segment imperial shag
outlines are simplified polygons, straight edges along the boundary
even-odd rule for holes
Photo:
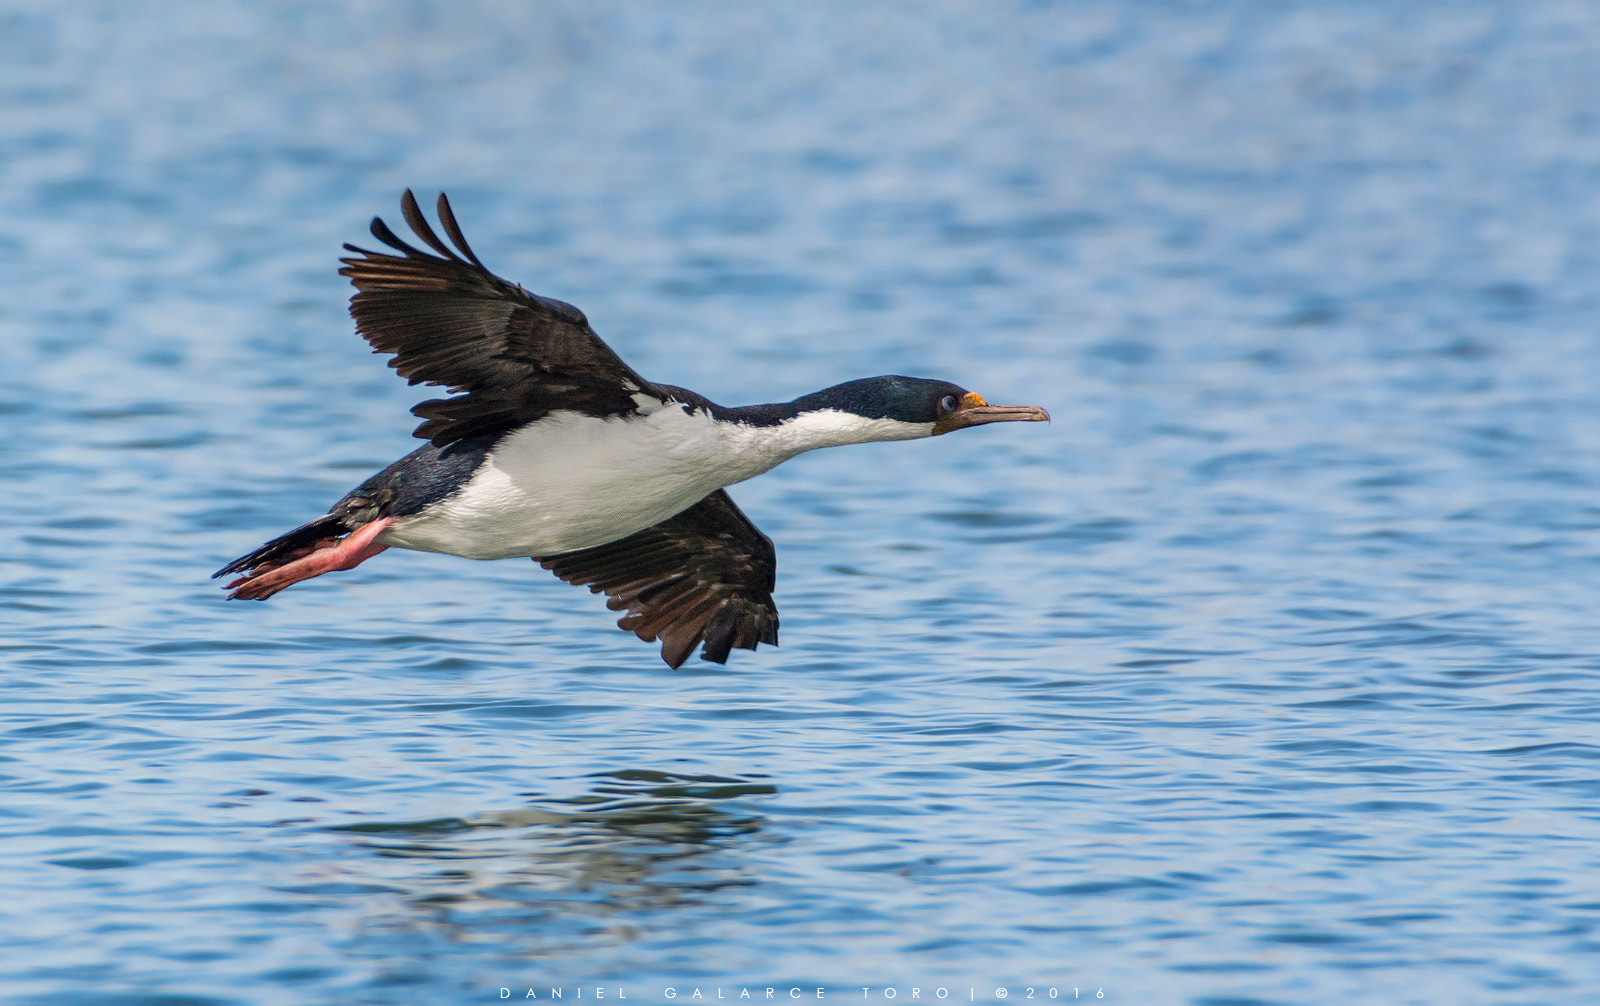
[[[702,658],[724,663],[731,649],[777,643],[774,548],[723,491],[807,450],[847,444],[920,438],[993,422],[1049,420],[1043,408],[996,406],[952,383],[894,375],[851,381],[781,404],[724,408],[691,391],[641,378],[595,335],[583,314],[571,305],[529,293],[489,272],[470,249],[442,193],[436,210],[453,248],[437,237],[408,189],[401,202],[405,220],[432,255],[401,241],[379,218],[370,225],[373,235],[400,255],[349,246],[342,271],[357,289],[350,306],[360,334],[411,384],[444,385],[454,397],[423,402],[411,411],[425,420],[414,433],[429,442],[364,482],[323,515],[230,563],[214,575],[245,574],[227,585],[231,598],[262,600],[299,581],[354,566],[392,546],[480,559],[530,557],[562,579],[607,594],[610,609],[626,612],[618,624],[648,642],[662,641],[662,658],[675,669],[703,641]]]

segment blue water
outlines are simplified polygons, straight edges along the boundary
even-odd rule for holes
[[[1587,1004],[1600,998],[1600,11],[1587,2],[918,4],[118,3],[22,0],[0,10],[0,757],[0,1000],[31,1004],[490,1003],[535,992],[685,1004],[793,988],[872,1006],[1025,999],[1143,1004]],[[996,401],[1047,406],[1055,422],[810,454],[732,492],[778,546],[783,647],[671,672],[594,598],[519,560],[485,563],[397,551],[256,605],[224,602],[210,572],[321,509],[412,445],[409,390],[353,335],[335,257],[407,188],[448,191],[479,256],[505,276],[576,304],[637,370],[731,404],[780,400],[864,374],[907,373],[952,379]]]

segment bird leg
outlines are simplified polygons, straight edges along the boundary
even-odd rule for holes
[[[384,551],[388,546],[375,543],[375,539],[395,518],[389,517],[370,522],[341,539],[323,539],[308,547],[290,553],[288,562],[264,562],[246,575],[226,585],[233,590],[228,599],[262,600],[295,583],[333,571],[353,569],[362,562]]]

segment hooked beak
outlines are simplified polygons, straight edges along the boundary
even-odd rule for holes
[[[962,398],[956,409],[939,417],[934,426],[933,435],[939,435],[963,428],[997,422],[1024,421],[1050,421],[1050,416],[1045,409],[1034,406],[1006,406],[990,405],[977,393],[967,393]]]

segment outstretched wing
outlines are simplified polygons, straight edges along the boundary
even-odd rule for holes
[[[662,657],[673,669],[681,665],[698,642],[705,641],[702,658],[724,664],[732,647],[756,650],[758,642],[777,646],[778,614],[771,594],[775,583],[775,554],[771,541],[750,522],[721,489],[678,515],[610,544],[535,560],[562,579],[609,595],[608,608],[628,611],[617,624],[648,642],[662,640]]]
[[[438,201],[438,217],[454,248],[437,238],[408,189],[402,199],[402,211],[415,235],[438,255],[430,255],[398,239],[378,217],[370,226],[375,237],[403,254],[379,253],[347,245],[346,249],[363,257],[344,258],[343,274],[358,288],[350,304],[359,332],[378,352],[395,354],[389,365],[412,384],[443,385],[459,397],[422,402],[411,411],[426,420],[414,433],[440,447],[468,436],[498,432],[536,420],[554,410],[568,409],[602,417],[636,412],[635,392],[662,397],[594,334],[581,311],[565,303],[533,294],[488,272],[468,246],[442,193]]]

